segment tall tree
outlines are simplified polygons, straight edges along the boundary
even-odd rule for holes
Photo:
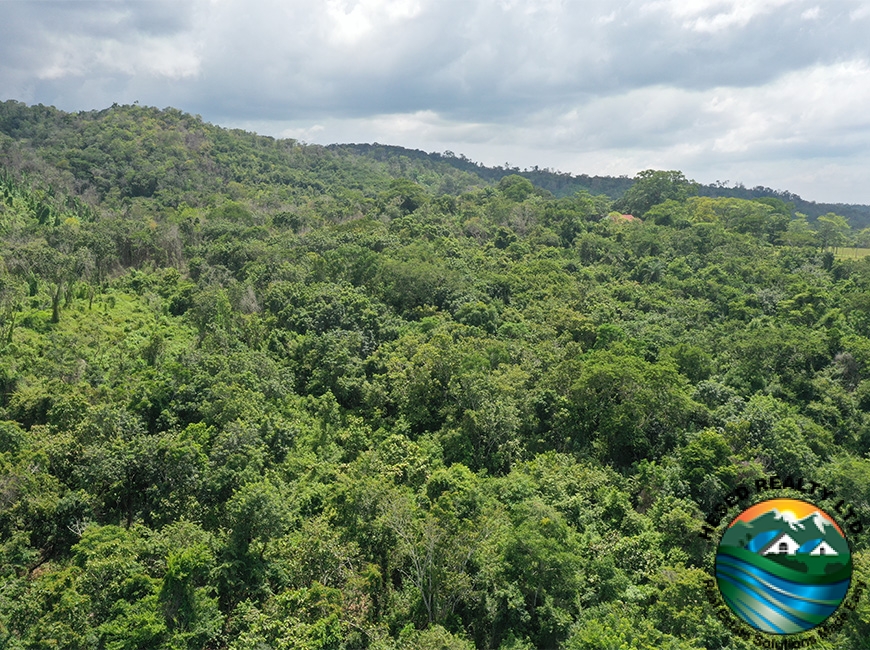
[[[851,228],[845,217],[830,212],[817,218],[818,227],[817,231],[820,245],[825,249],[829,248],[836,249],[847,243]]]
[[[695,183],[687,179],[681,171],[664,171],[648,169],[640,172],[636,175],[632,186],[615,205],[616,208],[640,217],[644,216],[653,206],[668,200],[679,201],[684,201],[690,196],[697,194],[697,188]]]

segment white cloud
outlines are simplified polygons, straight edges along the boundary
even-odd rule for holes
[[[695,31],[713,33],[735,27],[744,27],[751,21],[758,16],[771,13],[781,6],[795,2],[795,0],[666,0],[662,2],[655,2],[650,5],[667,9],[672,15],[682,20],[685,27]]]
[[[62,98],[81,95],[83,88],[95,89],[94,80],[101,80],[106,85],[117,88],[119,82],[140,76],[171,81],[187,79],[197,74],[201,63],[196,40],[192,35],[197,4],[191,3],[178,7],[164,0],[145,2],[118,0],[109,2],[0,2],[0,92],[8,97],[33,101],[63,104]]]
[[[335,43],[343,45],[354,45],[377,28],[390,27],[401,21],[414,18],[421,10],[420,3],[415,0],[326,0],[327,13],[332,23],[330,31],[331,40]]]
[[[859,21],[867,18],[870,14],[870,5],[866,4],[859,4],[859,6],[849,12],[849,16],[850,20],[855,21]]]
[[[195,48],[186,43],[179,43],[156,37],[140,36],[126,42],[110,39],[98,40],[77,35],[52,35],[46,38],[50,54],[36,71],[36,78],[43,80],[52,80],[67,77],[81,77],[98,71],[102,74],[118,74],[130,76],[142,74],[176,80],[196,75],[200,68],[201,61]]]

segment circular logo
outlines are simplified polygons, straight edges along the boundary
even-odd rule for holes
[[[852,562],[850,550],[842,531],[831,516],[813,504],[800,500],[783,498],[763,501],[741,512],[729,525],[718,546],[715,569],[718,588],[728,607],[740,618],[753,627],[764,632],[781,635],[806,632],[820,625],[833,614],[846,597],[852,577]]]

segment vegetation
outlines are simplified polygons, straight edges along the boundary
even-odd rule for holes
[[[678,172],[642,172],[619,198],[581,191],[560,197],[520,173],[488,178],[478,166],[385,149],[325,148],[220,129],[179,111],[126,106],[77,115],[11,102],[0,104],[0,616],[0,645],[11,648],[502,648],[645,648],[745,650],[754,646],[728,630],[705,598],[714,546],[698,537],[706,513],[737,485],[767,473],[801,476],[834,486],[870,524],[870,261],[835,256],[858,237],[837,213],[812,220],[782,200],[706,196]],[[830,643],[837,650],[860,647],[870,635],[870,611],[864,601]],[[856,576],[870,581],[867,542],[854,538]],[[643,221],[619,217],[627,206]]]

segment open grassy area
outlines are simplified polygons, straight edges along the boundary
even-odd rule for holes
[[[870,248],[859,248],[840,248],[835,251],[835,257],[843,259],[859,259],[870,255]]]

